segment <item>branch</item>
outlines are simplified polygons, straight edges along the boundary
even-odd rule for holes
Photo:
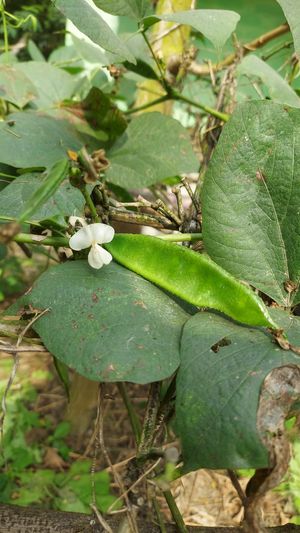
[[[242,57],[253,51],[265,45],[265,44],[283,34],[287,33],[290,29],[288,24],[283,24],[272,30],[264,34],[250,42],[242,45]],[[212,69],[214,71],[219,71],[229,66],[235,62],[238,58],[240,54],[238,53],[232,53],[223,60],[216,64],[208,65],[198,64],[196,61],[192,62],[188,68],[188,71],[198,76],[209,75]]]
[[[77,533],[80,531],[87,533],[103,533],[103,528],[98,524],[94,516],[80,513],[63,512],[41,509],[34,507],[25,507],[5,505],[0,505],[0,533],[58,533]],[[242,529],[233,527],[188,527],[189,533],[242,533]],[[266,529],[271,533],[290,533],[295,532],[300,533],[300,527],[292,524]],[[144,519],[138,523],[140,532],[145,533],[159,533],[161,529],[150,522],[146,523]],[[121,524],[124,518],[124,514],[106,517],[107,521],[113,531],[118,531]],[[176,533],[176,528],[169,523],[166,527],[168,533]]]

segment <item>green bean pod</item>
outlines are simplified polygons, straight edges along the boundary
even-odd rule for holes
[[[18,220],[19,223],[23,223],[27,219],[29,219],[34,212],[49,200],[49,199],[56,191],[61,184],[68,176],[69,172],[70,164],[67,158],[64,158],[53,165],[50,169],[45,180],[42,180],[40,186],[33,194],[26,203],[23,211]]]
[[[211,260],[207,255],[197,253],[187,248],[153,237],[130,234],[117,234],[111,243],[105,245],[115,260],[122,265],[195,306],[212,308],[224,313],[233,319],[251,326],[263,326],[278,329],[270,316],[266,307],[261,299],[254,293],[250,287],[240,282]]]

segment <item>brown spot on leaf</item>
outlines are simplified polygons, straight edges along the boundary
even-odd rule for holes
[[[95,304],[96,303],[99,301],[99,298],[95,292],[92,294],[92,300]]]
[[[284,284],[284,289],[290,294],[294,292],[298,289],[298,285],[297,283],[290,280],[286,280]]]
[[[144,309],[148,309],[147,308],[145,304],[142,300],[135,300],[134,303],[135,306],[138,306]]]
[[[258,181],[264,182],[266,181],[266,177],[264,173],[259,169],[258,169],[256,173],[256,177]]]

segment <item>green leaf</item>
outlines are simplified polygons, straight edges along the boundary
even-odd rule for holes
[[[55,163],[49,170],[43,182],[37,189],[30,197],[26,203],[18,219],[18,221],[20,224],[31,217],[32,214],[34,213],[52,197],[64,180],[68,177],[70,166],[68,159],[64,159]]]
[[[30,62],[19,63],[15,66],[16,70],[26,76],[34,86],[37,96],[34,101],[34,106],[39,109],[45,109],[57,106],[64,100],[71,98],[75,89],[77,82],[72,76],[63,70],[52,65],[44,61],[28,61]]]
[[[29,78],[23,73],[18,70],[18,64],[10,65],[0,64],[0,97],[9,102],[21,108],[33,100],[37,97],[37,92],[35,87]]]
[[[230,36],[235,30],[237,24],[240,19],[239,15],[233,11],[223,10],[199,9],[195,10],[191,10],[162,15],[154,15],[147,17],[142,21],[145,29],[162,20],[191,26],[210,40],[217,49],[221,49]]]
[[[300,4],[298,0],[277,0],[283,11],[286,19],[288,23],[293,37],[295,50],[300,60],[300,23],[299,25],[300,17]]]
[[[185,472],[201,468],[221,469],[226,468],[261,468],[268,467],[268,453],[261,440],[256,427],[256,416],[261,387],[265,377],[272,369],[287,364],[299,365],[299,357],[293,353],[279,348],[268,333],[240,326],[212,313],[197,313],[184,325],[181,347],[181,363],[177,378],[176,417],[176,428],[182,442]],[[296,335],[299,343],[300,339],[299,331],[300,319],[287,317],[290,324],[289,335]]]
[[[150,4],[149,0],[94,0],[95,5],[101,9],[113,15],[122,16],[128,16],[134,19],[139,21],[144,15],[145,17],[146,12],[150,10]]]
[[[7,121],[0,122],[0,162],[19,168],[50,167],[56,162],[66,156],[68,150],[79,151],[82,147],[83,143],[80,141],[75,128],[66,121],[57,119],[34,111],[28,112],[13,113],[9,115]]]
[[[155,71],[148,63],[141,59],[137,59],[135,64],[133,64],[129,62],[124,62],[124,65],[127,70],[134,72],[145,78],[150,79],[159,80],[159,77]]]
[[[238,73],[244,75],[261,79],[268,89],[270,97],[276,102],[289,105],[293,107],[300,107],[300,98],[296,93],[280,75],[280,74],[265,62],[255,55],[248,55],[243,59],[238,68]]]
[[[107,181],[125,188],[136,188],[148,186],[167,178],[179,174],[197,171],[199,163],[192,149],[189,133],[178,121],[157,112],[144,113],[132,121],[125,132],[108,153],[108,157],[110,161],[110,166],[106,174]]]
[[[70,19],[77,28],[83,33],[89,37],[92,41],[111,53],[115,61],[127,60],[135,63],[135,58],[134,57],[126,46],[114,33],[101,16],[99,10],[87,0],[76,0],[75,4],[73,0],[52,0],[55,6],[64,14],[66,18]]]
[[[96,130],[104,131],[107,135],[109,140],[114,140],[122,134],[127,127],[127,122],[121,111],[112,103],[110,97],[94,86],[81,104],[81,106],[84,111],[85,120]]]
[[[18,307],[31,304],[39,309],[50,308],[49,312],[35,323],[33,327],[51,353],[80,374],[96,381],[129,381],[139,383],[158,381],[170,376],[177,369],[179,362],[179,344],[182,326],[189,315],[166,295],[150,283],[115,263],[98,271],[91,269],[86,261],[74,261],[49,269],[38,279],[31,292],[18,301]]]
[[[55,439],[63,439],[67,437],[69,435],[71,426],[70,422],[66,421],[62,421],[64,422],[60,422],[55,429],[53,434],[51,437],[51,441]]]
[[[216,309],[227,314],[234,319],[252,326],[278,327],[272,320],[266,308],[261,299],[257,297],[251,289],[234,278],[215,263],[205,254],[199,254],[190,249],[154,237],[130,234],[118,234],[106,247],[118,262],[187,302],[199,307],[208,307]]]
[[[239,106],[224,129],[215,151],[205,179],[202,193],[203,209],[203,234],[206,250],[213,260],[237,277],[255,286],[284,306],[290,306],[300,281],[300,219],[299,215],[300,195],[300,111],[270,102],[249,102]]]
[[[0,199],[0,215],[13,218],[19,218],[20,214],[24,209],[32,195],[39,189],[46,178],[38,174],[24,174],[17,178],[1,192]],[[82,215],[85,201],[79,190],[75,188],[67,181],[62,183],[52,197],[43,205],[39,207],[36,211],[32,213],[31,220],[40,221],[58,216],[63,217],[73,215]]]

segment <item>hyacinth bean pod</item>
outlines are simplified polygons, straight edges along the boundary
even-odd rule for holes
[[[197,253],[192,250],[167,241],[163,241],[155,237],[130,234],[117,234],[113,241],[105,246],[117,262],[184,300],[196,306],[212,308],[224,313],[233,319],[251,326],[259,326],[277,328],[262,300],[254,293],[250,287],[240,282],[211,260],[207,255]]]

